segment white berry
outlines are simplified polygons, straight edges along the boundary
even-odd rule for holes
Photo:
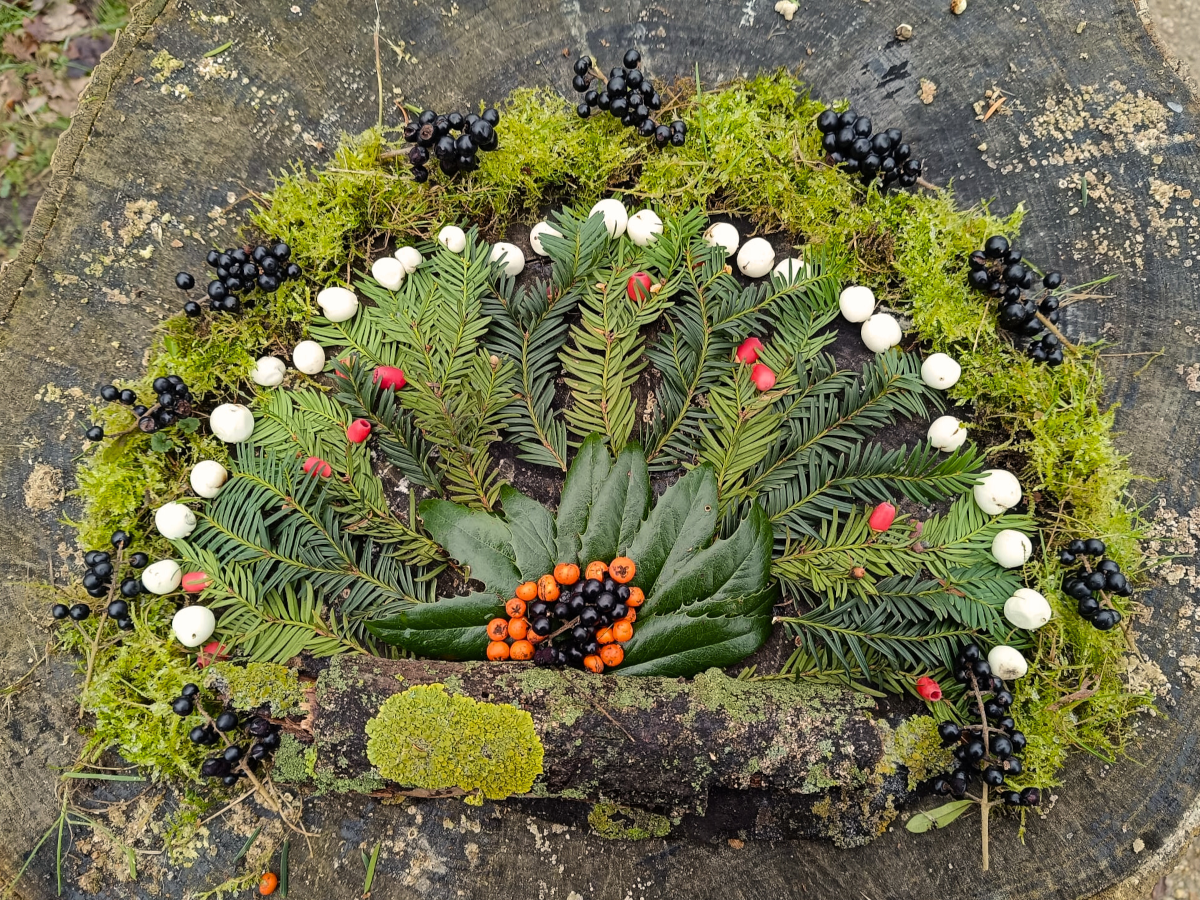
[[[549,256],[543,245],[541,239],[543,235],[551,235],[557,237],[562,237],[561,233],[546,222],[543,221],[536,224],[531,228],[529,238],[531,247],[536,254],[540,256]]]
[[[189,475],[189,479],[192,489],[198,496],[209,499],[215,498],[220,492],[228,478],[228,472],[222,464],[214,460],[203,460],[194,466]]]
[[[952,415],[943,415],[931,423],[927,435],[932,446],[940,451],[949,453],[957,450],[964,444],[968,436],[967,431],[962,422]]]
[[[371,270],[372,276],[381,286],[390,291],[396,291],[401,285],[407,273],[405,266],[400,260],[394,257],[382,257],[374,262]]]
[[[172,540],[187,538],[195,529],[197,522],[194,512],[184,504],[172,502],[159,507],[155,513],[155,525],[158,531],[165,537]]]
[[[246,406],[239,404],[220,404],[210,415],[209,422],[210,428],[215,436],[227,443],[240,443],[249,439],[254,429],[254,418],[252,413]]]
[[[802,258],[787,258],[776,264],[772,272],[773,276],[790,286],[799,280],[811,277],[808,265]]]
[[[525,259],[523,253],[516,245],[506,242],[498,242],[493,246],[490,256],[491,262],[503,261],[505,275],[512,277],[519,275],[525,267]]]
[[[934,353],[922,362],[921,377],[925,384],[932,388],[939,390],[946,390],[953,386],[959,379],[962,371],[959,363],[949,356],[943,353]]]
[[[414,247],[399,247],[394,254],[395,258],[400,262],[404,269],[406,275],[411,274],[417,270],[423,261],[423,257],[419,250]]]
[[[206,607],[195,605],[179,609],[175,614],[172,620],[172,630],[179,642],[188,647],[200,646],[211,636],[215,629],[216,622],[213,613]]]
[[[142,572],[141,579],[144,588],[152,593],[162,595],[168,594],[178,588],[182,579],[182,571],[179,565],[173,560],[161,560],[150,565]]]
[[[874,311],[876,303],[875,297],[871,289],[864,286],[855,285],[844,288],[839,297],[839,305],[842,316],[849,322],[865,322],[870,318]]]
[[[863,341],[869,350],[876,353],[881,353],[899,344],[902,337],[902,331],[898,322],[894,317],[886,313],[878,313],[871,316],[863,323],[860,334]]]
[[[297,344],[293,350],[292,358],[295,368],[305,374],[314,375],[319,374],[325,366],[326,358],[324,350],[316,341],[306,340]]]
[[[437,241],[448,250],[453,253],[460,253],[464,251],[466,246],[466,236],[463,230],[456,226],[446,226],[440,230],[437,236]]]
[[[647,208],[639,211],[630,217],[627,226],[627,232],[630,238],[637,246],[644,247],[652,245],[657,241],[663,230],[663,224],[661,218],[652,210]]]
[[[982,480],[973,487],[973,496],[979,508],[989,515],[997,515],[1016,505],[1021,500],[1022,492],[1018,479],[1006,470],[992,469],[984,472]]]
[[[1015,648],[1005,645],[1000,645],[993,648],[988,655],[988,663],[994,675],[1006,681],[1018,679],[1024,676],[1028,670],[1028,663],[1020,652]]]
[[[628,214],[624,205],[618,200],[611,198],[599,200],[593,207],[589,214],[589,218],[598,214],[602,215],[606,228],[611,238],[617,238],[624,234],[628,223]]]
[[[317,296],[317,303],[328,320],[335,323],[349,320],[358,312],[359,302],[354,292],[344,287],[335,286],[323,289]]]
[[[775,253],[770,243],[763,238],[756,237],[746,242],[739,251],[737,257],[738,269],[746,276],[752,278],[759,278],[768,274],[775,262]]]
[[[265,356],[258,359],[251,373],[251,378],[255,384],[266,387],[272,387],[277,386],[283,382],[286,372],[286,364],[275,356]]]
[[[992,543],[992,554],[1000,565],[1007,569],[1016,568],[1024,565],[1032,554],[1032,545],[1029,537],[1019,531],[1012,529],[1004,529],[996,534]]]
[[[1042,593],[1026,588],[1020,588],[1006,602],[1004,608],[1004,617],[1016,627],[1028,630],[1035,630],[1046,624],[1052,618],[1052,609]]]
[[[703,238],[708,245],[714,247],[721,246],[724,250],[726,258],[730,257],[737,251],[740,244],[740,236],[736,227],[729,223],[717,222],[710,225],[704,233]]]

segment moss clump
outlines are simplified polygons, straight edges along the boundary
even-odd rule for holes
[[[529,713],[507,705],[485,703],[447,693],[441,684],[416,686],[389,698],[367,726],[367,757],[383,777],[407,786],[431,790],[458,788],[469,793],[467,802],[482,802],[483,798],[499,800],[517,793],[527,793],[542,770],[543,748]]]
[[[612,840],[642,840],[667,836],[671,829],[671,821],[665,816],[611,802],[601,802],[594,805],[588,815],[588,822],[594,832],[601,837]]]
[[[876,768],[879,775],[892,775],[902,766],[908,771],[908,789],[913,790],[921,783],[953,768],[954,760],[950,748],[944,747],[937,731],[937,722],[929,716],[916,716],[901,723],[894,731],[890,731],[889,742],[885,747],[884,757]],[[879,722],[879,728],[887,728],[886,723]]]
[[[206,685],[227,695],[235,709],[246,711],[268,706],[273,716],[286,716],[299,711],[304,699],[304,691],[300,684],[296,670],[280,664],[251,662],[243,666],[228,662],[219,662],[210,666],[206,676]]]

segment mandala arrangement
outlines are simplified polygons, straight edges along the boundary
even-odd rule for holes
[[[171,321],[143,379],[103,385],[80,474],[86,573],[52,607],[64,643],[83,655],[82,707],[93,715],[92,753],[112,749],[153,777],[209,778],[211,791],[248,779],[270,793],[270,760],[301,713],[260,684],[273,679],[291,697],[300,660],[351,654],[455,660],[503,671],[580,669],[595,678],[691,678],[716,667],[750,680],[807,680],[904,698],[931,746],[928,791],[954,801],[908,820],[911,831],[944,825],[969,807],[1036,808],[1072,746],[1119,753],[1127,719],[1147,703],[1116,675],[1141,560],[1122,490],[1131,476],[1112,446],[1095,353],[1069,341],[1072,287],[1013,246],[1018,221],[957,208],[896,129],[873,134],[870,118],[816,101],[785,75],[697,93],[696,85],[652,85],[633,50],[607,77],[586,57],[572,66],[578,109],[546,92],[520,92],[478,115],[415,110],[341,148],[327,170],[286,175],[253,217],[258,243],[201,251],[217,276],[206,285],[211,317],[189,296],[200,277],[179,272],[185,315]],[[757,652],[768,642],[785,648],[768,670]]]

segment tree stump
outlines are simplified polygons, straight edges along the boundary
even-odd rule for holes
[[[293,159],[324,162],[340,136],[375,124],[380,96],[436,106],[499,99],[513,87],[546,81],[568,94],[568,59],[585,52],[606,60],[630,44],[641,48],[656,78],[702,78],[706,85],[777,66],[798,67],[817,95],[849,98],[877,121],[901,125],[926,161],[926,178],[1003,212],[1027,204],[1023,243],[1082,280],[1117,273],[1102,299],[1066,307],[1064,325],[1081,339],[1116,338],[1106,367],[1125,447],[1148,480],[1138,489],[1165,553],[1194,551],[1200,349],[1195,231],[1197,104],[1188,83],[1159,52],[1138,4],[1128,0],[1000,5],[972,1],[961,16],[934,2],[812,3],[786,22],[769,0],[700,5],[670,0],[646,7],[593,0],[434,4],[316,3],[224,5],[148,0],[104,60],[55,159],[53,177],[18,258],[0,277],[3,459],[0,471],[9,631],[0,649],[0,684],[21,678],[46,642],[42,604],[20,585],[51,573],[60,579],[70,551],[59,519],[73,510],[25,490],[37,465],[70,477],[81,417],[96,384],[140,372],[152,325],[178,309],[171,278],[210,243],[229,243],[252,195]],[[359,845],[387,839],[376,896],[530,896],[562,897],[747,897],[1144,896],[1200,822],[1198,746],[1191,733],[1200,705],[1191,685],[1200,648],[1190,595],[1195,575],[1183,558],[1144,597],[1130,676],[1156,692],[1162,715],[1143,719],[1130,761],[1111,763],[1076,752],[1044,818],[1030,815],[1023,843],[1013,821],[992,827],[992,871],[977,873],[978,825],[965,819],[943,834],[908,836],[898,822],[868,846],[845,852],[822,840],[742,841],[797,830],[757,825],[760,808],[715,782],[700,826],[634,845],[551,824],[546,800],[486,806],[481,814],[452,798],[395,810],[368,798],[324,797],[308,805],[314,852],[293,841],[293,887],[301,896],[358,897],[358,871],[346,878],[334,866],[358,866]],[[70,660],[56,656],[12,696],[0,748],[9,786],[0,802],[6,840],[0,855],[0,881],[7,881],[56,814],[53,766],[69,765],[78,750]],[[54,895],[53,852],[40,855],[20,889],[32,898]],[[152,887],[157,896],[179,897],[213,871],[200,864]],[[869,758],[865,727],[888,710],[857,710],[851,738]],[[862,826],[872,815],[865,793],[845,808]],[[222,847],[242,841],[212,823]],[[89,867],[69,860],[65,875],[75,880]],[[206,55],[232,39],[223,64]],[[149,886],[121,886],[124,895],[149,896]],[[901,23],[912,26],[911,40],[894,37]]]

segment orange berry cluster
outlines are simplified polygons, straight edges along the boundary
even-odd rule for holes
[[[637,608],[645,601],[643,590],[628,585],[636,573],[636,565],[631,559],[621,556],[608,563],[594,561],[588,564],[582,576],[577,565],[569,563],[558,564],[552,573],[521,584],[505,605],[506,618],[498,617],[489,622],[487,657],[491,660],[532,660],[537,664],[582,667],[596,673],[618,665],[624,660],[624,651],[620,645],[633,637]]]

